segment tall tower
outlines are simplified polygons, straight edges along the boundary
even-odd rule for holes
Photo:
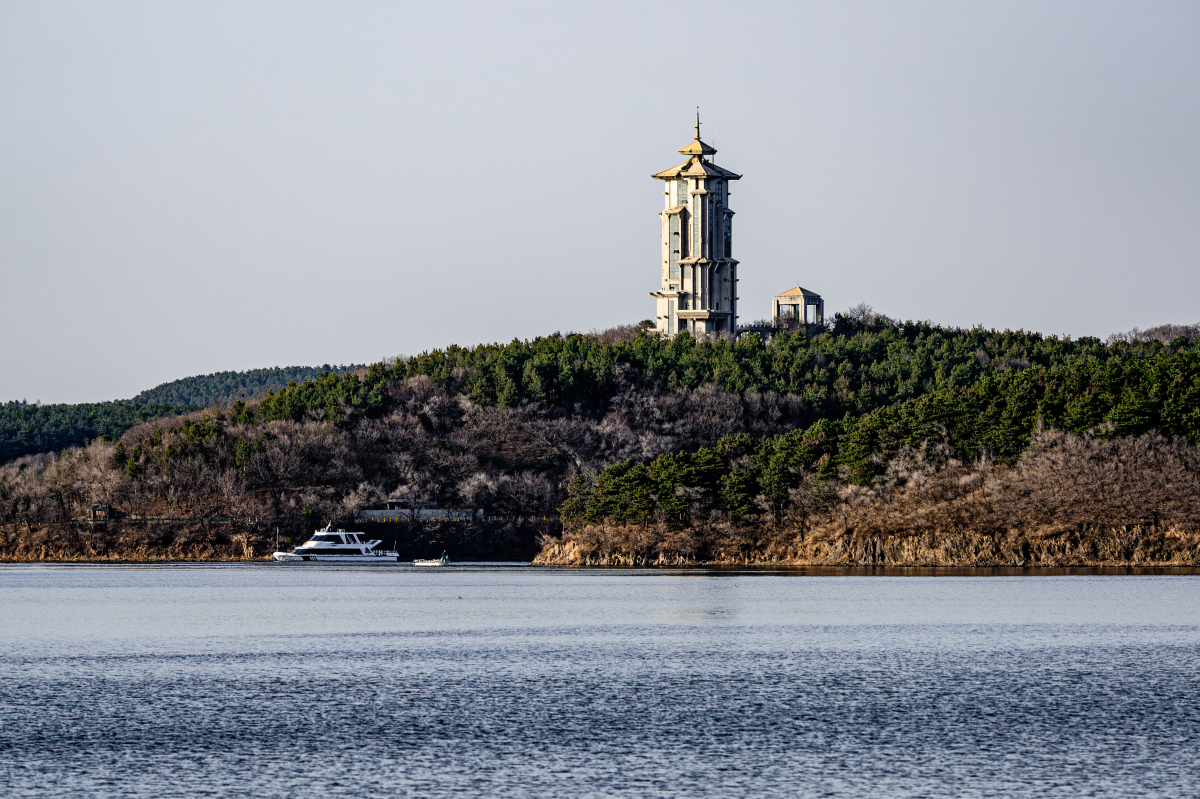
[[[691,334],[734,332],[737,318],[737,261],[732,256],[732,211],[728,207],[729,184],[742,176],[717,166],[707,159],[718,151],[701,140],[699,114],[697,113],[695,140],[679,151],[688,157],[684,163],[653,175],[665,184],[665,208],[660,214],[662,225],[661,290],[649,294],[657,299],[656,327],[659,332],[669,337],[687,329]]]

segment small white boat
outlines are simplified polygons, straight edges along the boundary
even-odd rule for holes
[[[343,530],[331,531],[329,524],[322,530],[317,532],[306,542],[290,552],[277,551],[272,554],[277,562],[304,562],[370,564],[385,564],[399,561],[398,553],[394,550],[377,549],[382,540],[365,540],[365,533],[347,532]]]
[[[413,566],[446,566],[450,564],[450,561],[444,552],[440,559],[418,559],[413,561]]]

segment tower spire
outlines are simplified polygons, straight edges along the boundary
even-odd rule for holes
[[[696,110],[696,134],[695,139],[699,141],[701,137],[700,132],[701,121],[700,123],[699,107],[697,105]]]

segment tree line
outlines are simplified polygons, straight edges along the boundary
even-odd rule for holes
[[[189,377],[165,383],[141,392],[133,398],[132,402],[149,405],[174,405],[204,407],[215,404],[225,404],[240,399],[253,399],[263,396],[270,390],[278,390],[293,382],[301,382],[314,379],[324,373],[343,374],[368,368],[363,364],[340,365],[326,365],[316,367],[302,366],[276,367],[243,371],[227,371]]]
[[[371,366],[365,374],[329,375],[273,393],[260,405],[263,418],[334,419],[333,408],[347,406],[354,415],[386,414],[385,384],[423,375],[481,404],[516,407],[525,402],[602,414],[613,397],[632,384],[645,391],[698,388],[710,384],[731,392],[770,392],[793,397],[804,404],[805,422],[856,415],[946,389],[967,387],[987,377],[1034,368],[1056,370],[1077,363],[1116,363],[1144,359],[1192,347],[1194,339],[1183,337],[1169,344],[1153,338],[1105,343],[1096,338],[1061,338],[1022,331],[946,328],[926,322],[897,322],[873,314],[863,321],[838,314],[828,334],[810,338],[802,333],[781,332],[766,342],[754,335],[737,340],[698,340],[686,334],[667,340],[633,330],[624,340],[600,342],[597,336],[556,334],[527,341],[440,349]]]

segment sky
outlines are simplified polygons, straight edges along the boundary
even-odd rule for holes
[[[649,175],[683,161],[697,105],[717,163],[744,176],[731,193],[742,324],[769,315],[772,295],[798,284],[823,295],[828,314],[864,302],[895,318],[1099,338],[1135,327],[1200,322],[1200,2],[704,2],[253,2],[0,1],[0,401],[87,402],[121,398],[186,375],[274,366],[366,362],[443,347],[611,327],[652,317],[659,280],[661,185]]]

